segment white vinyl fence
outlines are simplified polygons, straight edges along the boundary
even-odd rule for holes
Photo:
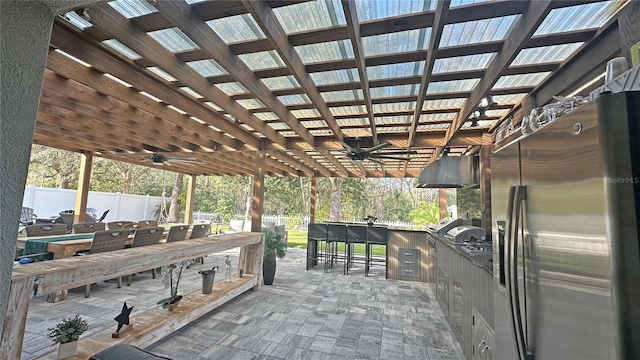
[[[103,222],[122,220],[136,221],[156,218],[154,213],[162,198],[155,196],[89,191],[87,203],[87,208],[96,208],[96,216],[100,217],[106,210],[110,210]],[[74,209],[76,196],[76,190],[70,189],[46,188],[29,185],[25,188],[22,206],[33,208],[36,215],[42,218],[57,216],[61,211]]]

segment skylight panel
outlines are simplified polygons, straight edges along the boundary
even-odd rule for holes
[[[256,116],[256,117],[264,121],[274,120],[278,120],[279,118],[275,113],[271,112],[261,112],[253,114]]]
[[[576,43],[557,45],[523,49],[519,53],[510,66],[521,65],[554,62],[563,62],[576,50],[584,43]]]
[[[320,94],[326,102],[336,102],[356,100],[363,100],[363,95],[362,90],[358,89],[359,90],[350,90],[338,91],[324,92]]]
[[[321,117],[321,116],[317,109],[304,109],[300,110],[292,110],[291,112],[297,119],[310,118]]]
[[[180,87],[180,89],[184,92],[197,99],[199,99],[203,98],[203,96],[192,89],[188,87]]]
[[[360,82],[359,75],[356,69],[347,69],[343,70],[337,70],[320,72],[314,73],[310,73],[310,76],[314,82],[316,86],[332,84],[344,83],[353,82]]]
[[[356,0],[356,7],[358,15],[358,19],[362,22],[372,20],[397,16],[406,14],[422,12],[430,10],[435,10],[437,2],[435,1],[423,0],[380,0],[376,1],[366,0]]]
[[[361,105],[358,105],[354,106],[350,106],[330,107],[331,114],[335,116],[344,115],[357,115],[366,114],[365,107]]]
[[[92,26],[93,26],[92,23],[79,16],[75,11],[71,11],[69,12],[59,16],[63,17],[65,19],[74,26],[81,30],[83,30]]]
[[[421,115],[419,120],[422,122],[438,121],[449,120],[453,120],[457,115],[457,113],[439,113],[435,114],[423,114]]]
[[[496,109],[494,110],[488,110],[486,111],[486,115],[490,117],[502,117],[508,114],[509,113],[509,109]]]
[[[464,71],[486,69],[494,57],[496,53],[488,53],[484,54],[470,55],[456,57],[436,59],[434,63],[433,74]]]
[[[424,68],[424,61],[420,61],[416,62],[409,62],[393,64],[373,66],[366,67],[368,80],[386,79],[402,77],[422,75]]]
[[[499,104],[515,104],[521,101],[527,94],[525,93],[520,93],[520,94],[498,95],[493,96],[494,101],[498,103]]]
[[[399,133],[406,132],[410,129],[409,128],[408,126],[392,126],[390,127],[382,127],[377,130],[378,133]]]
[[[243,85],[238,82],[234,82],[230,83],[227,83],[215,84],[216,88],[217,87],[228,95],[230,96],[233,95],[244,94],[249,92]]]
[[[469,5],[484,2],[491,1],[489,0],[452,0],[450,4],[450,8]]]
[[[415,110],[415,101],[410,102],[397,102],[393,103],[375,104],[371,105],[375,114],[387,113],[391,112]]]
[[[300,123],[306,128],[309,129],[318,129],[320,128],[325,129],[327,126],[326,122],[319,120],[315,121],[304,121]]]
[[[417,131],[427,131],[444,130],[448,129],[450,125],[449,123],[446,123],[442,124],[434,124],[418,125],[417,127]]]
[[[147,33],[150,36],[169,51],[174,53],[184,51],[198,49],[198,46],[185,34],[180,30],[180,29],[173,27],[175,28],[164,29],[151,32]]]
[[[221,75],[226,75],[227,73],[225,69],[221,67],[218,63],[211,59],[207,59],[205,60],[201,60],[197,61],[187,62],[187,65],[204,77],[209,77]]]
[[[504,88],[508,88],[530,86],[535,86],[542,82],[551,72],[543,72],[541,73],[535,73],[515,75],[502,76],[496,83],[493,88],[495,89]]]
[[[209,27],[214,30],[217,35],[227,44],[237,42],[253,40],[265,38],[264,34],[254,19],[250,14],[242,14],[234,16],[211,20],[206,22]]]
[[[388,125],[407,124],[411,122],[412,121],[412,117],[408,115],[403,115],[401,116],[386,116],[376,117],[375,119],[376,125]]]
[[[162,102],[162,100],[150,94],[143,91],[141,91],[140,94],[149,98],[158,103]]]
[[[345,126],[368,126],[369,124],[369,118],[358,117],[356,118],[336,119],[337,124],[342,127]]]
[[[294,76],[288,75],[289,76],[284,76],[268,78],[261,79],[262,82],[272,91],[276,90],[287,89],[299,88],[300,86]]]
[[[339,0],[321,0],[305,2],[272,9],[287,34],[331,27],[346,24],[343,8]]]
[[[282,122],[274,122],[272,123],[268,123],[268,126],[272,127],[275,130],[289,130],[290,128],[286,123]]]
[[[142,59],[141,58],[143,57],[138,54],[121,43],[117,40],[113,39],[109,39],[102,42],[117,52],[132,60]]]
[[[286,106],[293,105],[305,104],[309,104],[311,102],[310,101],[306,94],[297,94],[295,95],[290,95],[280,96],[276,97]]]
[[[437,93],[461,92],[466,91],[471,91],[478,83],[481,79],[469,79],[467,80],[458,80],[437,82],[433,82],[429,83],[426,93],[428,94]]]
[[[108,73],[104,73],[103,75],[108,78],[122,85],[130,88],[132,85],[119,78]]]
[[[224,111],[224,109],[223,109],[217,105],[209,101],[208,101],[204,104],[219,112]]]
[[[418,85],[399,85],[397,86],[389,86],[374,88],[370,89],[371,97],[376,99],[379,98],[393,97],[404,96],[416,96],[418,91]]]
[[[112,7],[121,14],[128,19],[129,19],[149,14],[157,12],[155,8],[145,0],[117,0],[107,3]]]
[[[54,51],[76,62],[86,67],[91,67],[91,65],[90,64],[71,55],[59,49],[55,49]]]
[[[508,35],[513,26],[520,15],[512,15],[503,17],[445,25],[443,31],[442,37],[439,46],[444,47],[493,41],[504,40]]]
[[[452,99],[428,100],[424,101],[423,105],[422,110],[439,109],[444,109],[459,108],[463,106],[467,98],[454,98]],[[494,96],[494,100],[497,101],[495,98]]]
[[[427,28],[428,29],[417,29],[371,36],[363,37],[362,40],[363,48],[365,56],[370,56],[382,54],[396,53],[421,50],[426,49],[428,45],[431,29]]]
[[[555,9],[551,11],[533,35],[540,35],[600,27],[607,23],[611,17],[615,14],[626,1],[624,0],[619,0],[615,1],[605,1]]]
[[[341,40],[337,41],[328,42],[298,46],[294,47],[304,64],[326,61],[339,60],[354,58],[353,49],[349,40]]]
[[[240,100],[236,100],[236,102],[246,109],[248,110],[264,108],[265,106],[260,100],[256,99],[238,99]]]
[[[176,81],[176,80],[173,76],[166,72],[161,69],[162,68],[156,67],[148,67],[147,69],[160,77],[165,80],[171,82]]]
[[[277,52],[273,50],[268,50],[270,51],[266,51],[239,55],[239,57],[252,71],[273,68],[284,67],[285,64],[280,57]]]

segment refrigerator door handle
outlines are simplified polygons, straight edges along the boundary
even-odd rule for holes
[[[520,360],[533,360],[533,354],[528,351],[523,329],[521,304],[519,298],[520,292],[517,275],[518,262],[517,261],[517,252],[519,237],[519,230],[521,225],[522,204],[526,197],[526,186],[522,185],[510,187],[509,197],[507,234],[506,265],[507,286],[510,299],[510,311],[512,328]]]

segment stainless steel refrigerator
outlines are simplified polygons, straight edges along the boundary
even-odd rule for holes
[[[640,359],[640,262],[639,233],[640,211],[640,91],[606,95],[580,107],[537,131],[496,151],[491,158],[491,176],[494,264],[495,349],[490,349],[491,359],[504,360]]]

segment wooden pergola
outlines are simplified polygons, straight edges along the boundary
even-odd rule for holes
[[[170,170],[192,175],[255,175],[258,168],[267,176],[376,177],[415,177],[447,147],[450,155],[470,155],[493,143],[493,133],[500,122],[511,117],[517,125],[522,112],[551,101],[554,95],[566,95],[604,71],[604,63],[622,51],[616,14],[627,1],[495,1],[464,5],[459,1],[438,1],[407,9],[403,2],[331,1],[240,1],[183,2],[179,1],[125,1],[97,4],[57,16],[53,28],[33,143],[152,167],[152,153],[162,151],[167,157],[192,158],[197,165],[173,162]],[[379,151],[415,150],[408,161],[394,160],[353,162],[345,153],[358,145],[364,148],[387,142],[392,144]],[[469,120],[488,94],[498,101],[474,127]]]

